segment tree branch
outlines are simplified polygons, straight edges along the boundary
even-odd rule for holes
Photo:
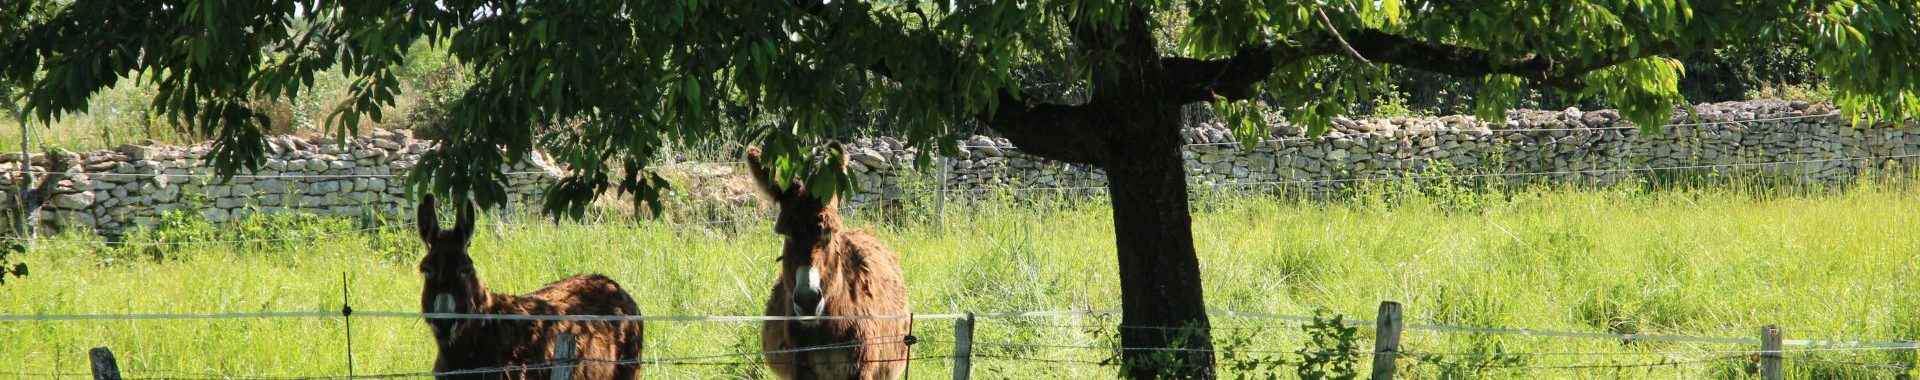
[[[1012,94],[1003,92],[999,97],[999,109],[990,115],[984,114],[976,115],[976,119],[1007,138],[1024,153],[1067,163],[1087,164],[1105,167],[1110,158],[1108,123],[1099,123],[1102,111],[1086,105],[1031,104],[1022,101]]]
[[[1062,162],[1104,166],[1110,156],[1107,148],[1108,130],[1106,124],[1097,122],[1102,114],[1088,105],[1047,104],[1032,102],[1033,97],[1023,93],[1013,93],[1008,90],[998,95],[995,110],[972,115],[975,119],[1008,139],[1024,153]],[[794,5],[807,14],[824,19],[832,17],[822,3],[799,0]],[[884,60],[867,67],[867,71],[890,80],[898,81],[891,66]],[[948,51],[947,57],[958,55]],[[900,38],[911,38],[903,34]]]
[[[1173,90],[1170,95],[1176,102],[1185,103],[1214,100],[1221,97],[1230,100],[1243,100],[1258,95],[1253,91],[1254,85],[1268,78],[1275,67],[1310,56],[1305,52],[1297,49],[1270,48],[1266,49],[1243,49],[1227,59],[1205,60],[1182,57],[1163,57],[1161,64],[1168,74]]]
[[[1684,47],[1671,41],[1660,42],[1650,47],[1622,47],[1589,57],[1558,57],[1536,54],[1531,54],[1509,59],[1497,59],[1485,50],[1460,46],[1427,42],[1374,29],[1363,29],[1347,32],[1353,47],[1361,54],[1375,61],[1426,71],[1456,76],[1482,76],[1492,74],[1509,74],[1567,91],[1580,91],[1586,86],[1581,77],[1588,73],[1636,59],[1658,55],[1684,53]],[[1317,44],[1317,51],[1332,50],[1322,37]]]
[[[1315,12],[1326,27],[1337,44],[1350,58],[1371,66],[1372,62],[1367,59],[1351,46],[1344,38],[1324,11],[1316,9]]]
[[[1271,74],[1273,69],[1304,59],[1321,56],[1361,56],[1372,62],[1381,62],[1409,68],[1460,77],[1474,77],[1492,74],[1509,74],[1567,91],[1580,91],[1587,85],[1580,78],[1588,73],[1636,59],[1664,54],[1678,54],[1686,52],[1687,47],[1669,40],[1636,49],[1623,47],[1585,58],[1557,57],[1535,54],[1509,59],[1497,59],[1486,50],[1447,44],[1431,43],[1374,29],[1359,29],[1335,33],[1326,31],[1304,32],[1265,47],[1245,49],[1228,58],[1211,60],[1171,57],[1162,60],[1177,89],[1174,96],[1184,102],[1207,101],[1219,98],[1242,100],[1256,95],[1251,88]]]

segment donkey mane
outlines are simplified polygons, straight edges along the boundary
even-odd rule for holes
[[[759,148],[750,148],[747,154],[748,168],[761,188],[781,208],[774,230],[785,236],[786,243],[781,255],[782,269],[766,305],[767,316],[878,316],[910,313],[905,281],[897,258],[869,231],[844,228],[837,210],[837,197],[820,200],[809,194],[800,179],[787,177],[791,185],[782,187],[776,179],[784,175],[764,165]],[[803,350],[764,356],[774,373],[784,379],[898,379],[904,372],[912,351],[906,342],[912,326],[909,319],[838,319],[818,321],[768,321],[763,324],[762,349],[771,352]],[[810,281],[803,281],[795,276],[803,270],[811,272]],[[817,293],[817,297],[801,300],[796,294]],[[808,350],[803,349],[833,345],[834,349]]]
[[[548,379],[551,375],[545,366],[553,362],[554,341],[561,332],[575,336],[575,359],[580,363],[574,372],[574,379],[637,379],[644,331],[640,321],[537,321],[426,319],[433,329],[438,351],[433,371],[441,372],[523,366],[532,368],[440,378],[479,379]],[[429,250],[421,265],[428,284],[423,290],[422,305],[424,312],[517,315],[639,315],[637,304],[617,282],[598,274],[579,274],[549,284],[523,296],[490,293],[473,274],[471,257],[466,254],[473,227],[472,203],[462,206],[455,229],[441,230],[436,222],[433,195],[426,195],[419,206],[419,231]]]

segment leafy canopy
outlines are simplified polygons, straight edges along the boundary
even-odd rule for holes
[[[360,119],[380,120],[401,89],[396,77],[410,45],[422,39],[445,46],[475,80],[447,108],[452,125],[440,150],[423,159],[414,182],[438,193],[471,194],[485,206],[506,199],[499,165],[541,147],[574,171],[550,193],[549,210],[579,214],[595,194],[616,190],[654,201],[663,182],[647,168],[668,143],[701,144],[723,130],[748,130],[761,139],[772,165],[807,174],[817,192],[839,191],[846,182],[810,163],[816,141],[857,134],[856,110],[876,110],[918,147],[954,149],[943,137],[955,123],[979,122],[1001,129],[997,114],[1060,102],[1036,91],[1034,77],[1061,77],[1097,99],[1104,78],[1125,77],[1140,63],[1088,30],[1123,29],[1138,21],[1153,30],[1152,47],[1170,76],[1196,77],[1200,95],[1169,97],[1178,102],[1210,101],[1246,142],[1265,137],[1261,113],[1271,110],[1317,131],[1381,85],[1387,69],[1415,69],[1485,81],[1476,113],[1498,119],[1525,81],[1548,85],[1570,95],[1603,98],[1642,126],[1658,126],[1680,102],[1678,54],[1726,45],[1779,42],[1805,46],[1836,90],[1837,103],[1857,117],[1908,118],[1920,113],[1920,6],[1908,0],[1542,0],[898,1],[336,0],[81,0],[58,5],[44,0],[0,0],[0,81],[32,84],[24,102],[32,116],[47,121],[83,108],[91,95],[129,77],[157,84],[156,113],[215,138],[214,161],[228,171],[255,167],[263,153],[266,116],[254,110],[253,99],[287,100],[313,86],[316,72],[337,67],[356,79],[330,123],[342,135],[356,132]],[[1331,80],[1304,80],[1324,71],[1336,73]]]

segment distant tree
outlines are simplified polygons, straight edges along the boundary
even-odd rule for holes
[[[663,182],[648,166],[668,142],[695,144],[723,132],[754,130],[772,165],[801,173],[821,194],[841,190],[846,180],[808,159],[820,139],[848,131],[852,109],[876,109],[915,146],[955,151],[944,131],[961,123],[981,123],[1028,154],[1104,169],[1109,178],[1124,316],[1121,340],[1126,347],[1174,347],[1175,360],[1128,366],[1129,377],[1213,377],[1213,358],[1181,156],[1181,106],[1208,101],[1244,142],[1258,141],[1267,131],[1259,114],[1269,108],[1317,133],[1352,104],[1371,98],[1390,66],[1483,81],[1474,108],[1483,117],[1500,118],[1523,82],[1602,100],[1642,126],[1658,126],[1680,101],[1678,55],[1731,45],[1774,42],[1803,47],[1831,83],[1836,102],[1853,115],[1905,119],[1920,110],[1920,6],[1909,0],[1493,0],[937,1],[295,0],[79,0],[0,45],[0,71],[9,80],[35,83],[26,103],[36,117],[47,120],[83,107],[90,95],[135,72],[155,73],[157,112],[216,137],[215,161],[229,170],[254,167],[263,153],[263,118],[244,99],[293,96],[310,86],[315,71],[338,66],[357,81],[337,112],[337,131],[347,132],[394,100],[405,48],[418,39],[444,42],[474,80],[448,107],[444,147],[423,159],[414,177],[432,192],[470,195],[487,206],[505,199],[501,162],[544,147],[574,171],[550,191],[549,210],[578,215],[597,194],[616,190],[654,201]],[[1022,81],[1034,67],[1070,81],[1078,96],[1040,97]],[[1128,350],[1129,363],[1148,363],[1153,350]],[[303,34],[287,32],[303,17],[315,24]],[[536,131],[563,130],[544,142]],[[1313,73],[1333,73],[1324,80],[1303,80]]]
[[[45,1],[0,0],[0,47],[16,45],[30,27],[46,19],[59,10],[61,4]],[[0,73],[0,116],[6,116],[2,120],[17,122],[23,132],[27,127],[28,119],[20,105],[19,98],[26,94],[33,78],[33,67],[27,67],[13,73]],[[16,186],[7,190],[9,197],[5,200],[14,211],[10,213],[0,213],[5,216],[15,238],[25,237],[33,231],[28,218],[28,209],[37,205],[38,201],[28,196],[34,185],[23,181],[14,181]],[[8,257],[26,250],[26,243],[21,240],[0,241],[0,284],[4,284],[7,276],[17,277],[27,275],[29,270],[25,263],[14,262],[18,257]],[[23,133],[20,147],[23,152],[30,148],[27,136]]]

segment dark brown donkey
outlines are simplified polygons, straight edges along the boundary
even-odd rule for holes
[[[574,335],[577,366],[573,379],[635,379],[638,375],[644,326],[638,321],[540,321],[428,318],[439,352],[433,371],[443,372],[519,366],[528,367],[511,371],[439,376],[444,379],[550,379],[549,367],[554,353],[553,341],[561,332]],[[469,202],[459,209],[454,229],[439,229],[433,195],[426,195],[418,208],[418,230],[429,252],[419,266],[425,281],[421,302],[423,312],[434,313],[526,315],[590,315],[639,316],[636,302],[614,281],[597,274],[576,275],[547,285],[522,297],[490,293],[477,277],[467,248],[474,229],[474,206]]]
[[[778,204],[779,212],[773,229],[786,237],[779,259],[783,266],[766,307],[767,316],[885,316],[909,314],[908,294],[898,259],[868,231],[844,229],[836,209],[837,197],[821,200],[808,193],[799,179],[764,166],[758,148],[750,148],[747,154],[748,164],[758,185]],[[762,343],[765,356],[773,372],[783,379],[809,380],[896,379],[905,371],[911,354],[907,341],[912,321],[904,319],[838,319],[815,321],[769,321],[764,324]],[[775,179],[783,175],[793,184],[782,188]],[[825,346],[833,349],[806,350]]]

